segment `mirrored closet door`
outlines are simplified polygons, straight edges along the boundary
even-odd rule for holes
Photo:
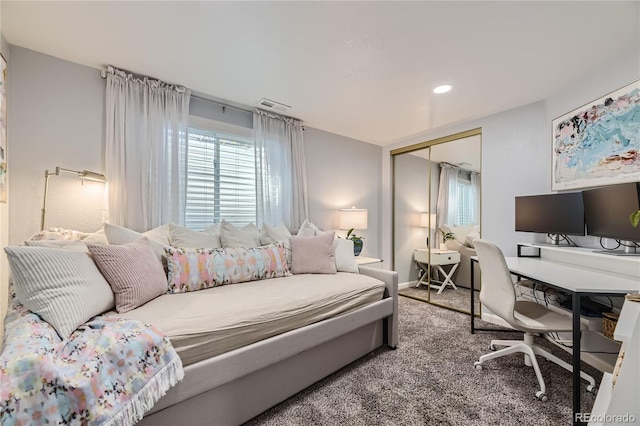
[[[398,273],[403,295],[458,311],[470,313],[470,256],[474,256],[473,240],[480,237],[481,128],[464,132],[392,151],[393,168],[393,267]],[[476,268],[476,287],[479,287],[479,272]],[[481,312],[477,305],[475,312]]]

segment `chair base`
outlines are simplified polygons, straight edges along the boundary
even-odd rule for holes
[[[536,357],[538,355],[558,365],[572,373],[573,369],[571,365],[552,354],[542,347],[534,344],[534,334],[530,333],[526,333],[523,340],[492,340],[488,349],[495,351],[495,352],[481,356],[478,361],[474,363],[475,368],[479,370],[482,369],[482,363],[488,360],[519,352],[525,354],[525,365],[533,367],[541,389],[535,393],[537,399],[544,401],[548,399],[546,393],[546,386],[542,376],[540,370]],[[590,384],[586,390],[590,392],[595,392],[596,386],[594,378],[587,374],[581,371],[579,376]],[[496,351],[494,346],[507,346],[504,348]]]

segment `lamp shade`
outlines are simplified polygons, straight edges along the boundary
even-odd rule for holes
[[[356,209],[355,207],[350,209],[340,209],[339,214],[339,229],[367,229],[368,221],[368,209]]]
[[[431,228],[435,228],[436,224],[436,214],[426,212],[422,212],[420,215],[420,227]]]

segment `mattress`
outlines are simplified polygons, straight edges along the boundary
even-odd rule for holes
[[[306,274],[223,286],[187,293],[162,295],[140,307],[126,313],[116,315],[123,318],[139,320],[157,326],[166,333],[185,366],[261,340],[285,332],[346,313],[382,299],[385,287],[382,281],[365,275],[339,272],[335,275],[319,274]]]

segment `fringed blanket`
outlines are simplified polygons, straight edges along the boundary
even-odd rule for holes
[[[4,348],[0,358],[0,417],[2,425],[65,424],[131,425],[138,421],[167,391],[184,377],[181,360],[168,339],[161,330],[139,321],[121,319],[107,315],[97,316],[79,328],[66,340],[61,340],[51,326],[13,300],[6,318]]]

